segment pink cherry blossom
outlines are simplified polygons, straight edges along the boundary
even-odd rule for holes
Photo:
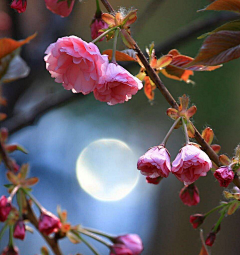
[[[230,171],[227,166],[223,166],[225,167],[221,167],[217,169],[214,173],[214,177],[219,181],[221,187],[228,187],[229,184],[233,181],[234,177],[234,173],[231,169]]]
[[[108,64],[108,59],[107,55],[101,55],[99,50],[97,46],[92,43],[88,43],[79,38],[75,36],[71,36],[58,39],[56,43],[51,44],[47,49],[45,53],[47,54],[44,59],[46,63],[46,68],[50,73],[57,83],[62,83],[65,89],[70,90],[76,93],[80,92],[85,95],[93,91],[99,82],[99,78],[104,75],[106,68]]]
[[[182,201],[185,205],[192,206],[196,205],[200,202],[200,198],[198,188],[193,184],[189,185],[184,186],[180,192],[179,196]]]
[[[165,147],[161,146],[155,146],[151,148],[150,148],[144,155],[140,157],[137,164],[137,168],[141,171],[142,174],[147,176],[153,179],[160,177],[168,177],[168,176],[171,171],[170,155],[168,151]]]
[[[68,4],[68,0],[60,1],[59,3],[59,0],[45,0],[46,6],[50,11],[56,14],[62,16],[60,17],[65,17],[69,16],[69,15],[72,11],[75,0],[72,0],[70,6]]]
[[[98,31],[101,30],[106,29],[108,28],[108,24],[104,22],[100,17],[100,19],[98,18],[94,18],[92,23],[91,24],[91,35],[92,39],[95,39],[103,33],[103,31]],[[104,37],[99,40],[100,41],[104,40],[105,37]]]
[[[114,241],[115,244],[122,244],[132,252],[132,255],[140,255],[143,250],[143,246],[141,238],[136,234],[125,234],[127,235],[118,236]]]
[[[106,72],[99,82],[98,86],[94,90],[94,95],[96,99],[103,102],[107,102],[109,105],[113,105],[127,101],[140,90],[143,86],[141,81],[135,77],[130,74],[129,72],[119,65],[112,63],[110,63],[107,68]]]
[[[190,144],[189,144],[185,146],[179,151],[179,153],[175,159],[172,163],[172,172],[180,181],[184,182],[185,185],[188,185],[194,182],[201,176],[205,176],[212,166],[212,163],[207,154],[195,146]]]

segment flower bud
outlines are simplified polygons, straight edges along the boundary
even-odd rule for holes
[[[135,255],[140,255],[143,250],[143,246],[141,238],[138,235],[134,234],[128,234],[120,236],[119,236],[115,238],[113,242],[116,244],[117,244],[123,245],[133,253],[130,254]]]
[[[39,218],[39,222],[38,227],[39,231],[43,233],[44,234],[48,235],[52,233],[57,232],[61,227],[61,223],[58,217],[57,217],[51,213],[47,211],[42,211],[42,212]]]
[[[205,219],[205,215],[199,214],[193,214],[195,215],[191,215],[190,218],[190,223],[192,224],[193,228],[197,228],[203,223]]]
[[[132,251],[128,249],[128,248],[123,245],[119,244],[113,244],[115,245],[111,246],[110,251],[110,255],[133,255]]]
[[[27,5],[27,0],[13,0],[10,7],[16,10],[17,10],[18,13],[22,13],[25,12]]]
[[[205,176],[212,166],[212,163],[210,159],[207,154],[195,146],[190,144],[189,144],[185,146],[179,151],[179,153],[175,159],[172,163],[172,172],[180,181],[184,182],[185,185],[188,185],[194,182],[201,176]]]
[[[198,189],[195,184],[190,184],[192,185],[188,185],[184,186],[180,192],[179,196],[182,201],[185,205],[192,206],[196,205],[200,202],[200,198]]]
[[[210,232],[205,241],[205,244],[209,246],[212,246],[216,238],[216,233],[212,232]]]
[[[6,221],[7,218],[12,208],[11,203],[9,203],[6,197],[7,196],[2,196],[0,199],[0,221],[2,222]]]
[[[233,181],[234,177],[234,172],[231,170],[226,166],[222,167],[221,167],[217,169],[214,173],[214,177],[218,180],[221,187],[228,187],[229,184]]]
[[[18,220],[15,225],[14,227],[14,231],[13,234],[14,238],[22,240],[24,240],[25,236],[25,225],[23,221],[24,220]]]
[[[151,148],[144,154],[144,155],[140,157],[137,164],[137,168],[141,171],[142,174],[147,176],[153,179],[160,177],[168,177],[169,174],[171,170],[170,155],[168,151],[165,147],[161,146],[155,146]]]
[[[8,246],[2,251],[1,255],[19,255],[19,251],[17,247],[16,246],[12,247],[14,246]]]
[[[108,28],[108,24],[104,22],[101,18],[96,18],[96,15],[91,24],[91,36],[93,40],[95,39],[103,33],[104,32],[99,30],[103,30]],[[105,37],[104,37],[100,39],[99,42],[104,40]]]

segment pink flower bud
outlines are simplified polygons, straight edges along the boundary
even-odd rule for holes
[[[18,13],[22,13],[25,12],[27,5],[27,0],[13,0],[10,7],[16,10],[17,10]]]
[[[11,204],[8,201],[6,197],[7,196],[2,196],[0,199],[0,221],[2,222],[6,221],[9,214],[12,208]]]
[[[126,234],[128,235],[117,236],[119,237],[115,238],[114,243],[117,244],[123,245],[127,248],[132,252],[132,255],[140,255],[143,250],[143,246],[141,238],[138,235],[134,234]]]
[[[195,215],[191,215],[190,218],[190,223],[192,224],[193,228],[197,228],[204,222],[205,218],[205,216],[201,214],[193,214]]]
[[[24,240],[25,236],[25,225],[23,221],[24,220],[18,220],[15,225],[13,234],[14,238],[22,240]]]
[[[5,128],[1,128],[0,131],[1,142],[6,142],[6,141],[8,137],[8,130]]]
[[[107,55],[101,55],[99,50],[97,46],[92,43],[88,43],[79,38],[75,36],[71,36],[67,37],[59,38],[56,43],[52,43],[47,49],[45,53],[47,54],[44,58],[46,65],[47,70],[48,70],[57,83],[62,83],[65,89],[71,90],[75,93],[82,93],[85,95],[93,91],[99,83],[99,79],[104,75],[108,64],[108,59]]]
[[[143,86],[142,82],[137,78],[130,74],[129,72],[119,65],[113,63],[109,63],[107,67],[105,74],[100,79],[98,84],[94,90],[94,95],[96,99],[102,102],[106,102],[110,105],[113,105],[127,101],[132,98],[132,95],[135,95]]]
[[[110,255],[133,255],[132,251],[128,249],[128,248],[123,245],[119,244],[114,244],[110,249]]]
[[[179,196],[182,201],[185,205],[192,206],[196,205],[200,202],[200,198],[198,189],[195,184],[190,184],[192,185],[188,185],[184,186],[180,192]]]
[[[207,154],[195,146],[189,144],[185,146],[179,151],[179,153],[175,159],[172,163],[172,172],[180,181],[184,182],[185,185],[188,185],[194,182],[201,176],[206,176],[207,172],[211,169],[212,165],[212,163]]]
[[[75,0],[71,0],[70,6],[69,4],[69,0],[65,0],[61,1],[57,0],[45,0],[46,5],[47,9],[48,9],[52,12],[56,14],[62,16],[60,17],[65,17],[69,16],[69,15],[72,11]]]
[[[153,178],[149,177],[146,177],[146,179],[147,183],[154,184],[156,185],[160,183],[160,181],[164,178],[160,177]]]
[[[51,234],[52,233],[57,232],[61,227],[61,223],[58,217],[57,217],[51,213],[47,211],[42,211],[42,212],[39,219],[38,227],[39,231],[47,235]]]
[[[108,24],[104,22],[101,18],[94,18],[91,24],[91,36],[93,40],[95,39],[103,33],[103,31],[99,31],[99,30],[103,30],[108,28]],[[100,41],[104,40],[105,37],[103,37],[103,38],[98,41]]]
[[[228,187],[229,184],[233,181],[234,177],[234,172],[230,170],[229,170],[227,166],[223,166],[225,167],[221,167],[217,169],[214,173],[214,177],[219,181],[221,187]]]
[[[14,246],[8,246],[2,251],[1,255],[19,255],[19,251],[17,247],[16,246],[12,247]]]
[[[168,176],[171,171],[170,155],[168,151],[165,147],[161,146],[155,146],[151,148],[150,148],[144,155],[140,157],[137,164],[137,168],[141,171],[142,174],[147,176],[153,179],[160,177],[168,177]]]

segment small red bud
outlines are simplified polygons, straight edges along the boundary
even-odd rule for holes
[[[216,238],[216,233],[212,232],[210,232],[205,241],[205,244],[209,246],[212,246]]]
[[[203,223],[205,219],[205,215],[199,214],[193,214],[195,215],[191,215],[190,218],[190,223],[192,224],[193,228],[197,228]]]
[[[200,198],[198,189],[195,184],[190,184],[192,185],[187,185],[182,188],[179,195],[180,198],[185,205],[192,206],[196,205],[200,202]]]

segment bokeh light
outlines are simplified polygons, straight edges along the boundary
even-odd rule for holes
[[[137,161],[137,157],[129,146],[125,143],[116,139],[101,139],[93,142],[86,147],[80,154],[77,161],[76,169],[77,177],[81,187],[89,194],[96,199],[106,201],[114,201],[122,199],[131,192],[137,183],[139,175],[136,167]]]

